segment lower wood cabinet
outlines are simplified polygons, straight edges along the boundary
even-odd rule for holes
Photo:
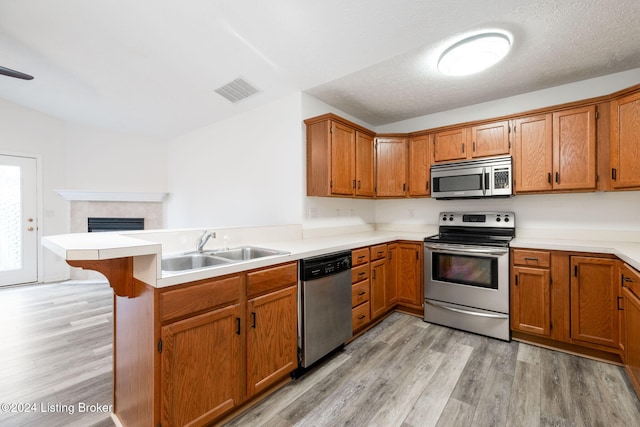
[[[210,422],[235,407],[240,401],[242,359],[240,357],[241,336],[239,323],[241,316],[240,303],[229,306],[167,325],[161,328],[162,337],[160,388],[162,392],[162,404],[161,421],[163,426],[203,425]]]
[[[370,299],[371,319],[373,320],[387,312],[386,291],[386,257],[375,261],[371,261],[370,292]]]
[[[621,322],[620,261],[613,257],[605,255],[512,248],[511,253],[510,306],[511,326],[513,337],[536,341],[537,336],[546,341],[537,341],[543,344],[617,361],[622,357]]]
[[[413,308],[422,309],[423,305],[423,244],[417,243],[402,242],[398,244],[398,254],[397,259],[398,265],[396,273],[397,300],[399,304]]]
[[[273,292],[256,298],[250,299],[247,306],[247,395],[251,396],[262,391],[277,382],[297,368],[297,287],[293,286],[282,290]]]
[[[158,347],[160,365],[160,419],[163,426],[199,426],[209,424],[255,395],[259,394],[285,378],[297,368],[297,263],[293,262],[195,283],[159,292],[161,326]]]
[[[591,257],[571,256],[571,339],[616,348],[620,347],[619,328],[618,300],[619,294],[618,261],[613,259],[604,259]]]
[[[625,342],[624,364],[637,394],[640,395],[640,295],[635,294],[628,288],[623,288],[624,306]]]

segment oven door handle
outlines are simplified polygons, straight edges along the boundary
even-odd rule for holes
[[[425,300],[425,303],[436,307],[451,311],[474,316],[499,319],[509,319],[508,315],[478,312],[460,309],[447,306],[440,304],[427,300]]]
[[[455,246],[446,245],[442,244],[434,245],[425,244],[424,248],[439,252],[444,252],[452,254],[457,254],[466,255],[471,254],[492,256],[493,255],[503,255],[508,253],[508,248],[490,248],[486,247],[470,248],[462,248]]]

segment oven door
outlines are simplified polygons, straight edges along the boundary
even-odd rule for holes
[[[432,197],[437,198],[485,197],[491,196],[490,180],[489,178],[490,168],[482,167],[464,167],[449,167],[442,169],[433,168],[431,172]]]
[[[425,242],[425,299],[433,300],[496,312],[509,314],[509,253],[507,247],[492,247],[431,243]]]

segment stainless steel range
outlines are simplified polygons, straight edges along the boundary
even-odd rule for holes
[[[425,255],[424,262],[425,310],[424,317],[425,321],[510,341],[509,306],[509,242],[515,235],[515,214],[511,212],[442,212],[439,221],[439,234],[424,239]]]

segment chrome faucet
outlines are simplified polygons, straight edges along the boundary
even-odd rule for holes
[[[217,233],[213,232],[208,233],[208,232],[206,229],[203,234],[198,238],[197,243],[197,252],[202,252],[204,247],[207,242],[211,237],[216,238],[216,234]]]

